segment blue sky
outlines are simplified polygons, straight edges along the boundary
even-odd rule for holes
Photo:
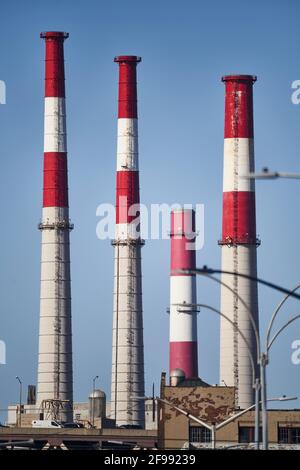
[[[41,214],[42,182],[44,45],[38,33],[48,30],[64,30],[71,34],[65,45],[68,130],[70,212],[75,228],[71,235],[75,401],[85,401],[92,386],[92,377],[99,375],[98,385],[110,394],[113,257],[113,249],[108,241],[99,241],[96,236],[96,207],[103,202],[114,202],[115,182],[117,92],[117,66],[113,62],[114,55],[137,54],[144,58],[138,69],[141,196],[143,203],[203,203],[205,207],[205,245],[197,255],[197,265],[220,266],[220,249],[217,244],[221,229],[224,87],[219,78],[226,73],[250,73],[259,76],[254,88],[256,166],[299,172],[300,124],[300,107],[291,103],[291,82],[300,78],[299,53],[299,1],[213,1],[107,1],[81,0],[23,1],[10,0],[1,2],[0,29],[0,77],[7,85],[7,105],[0,105],[0,146],[1,164],[0,181],[2,228],[0,232],[1,268],[0,338],[7,344],[7,365],[0,365],[0,410],[18,399],[17,374],[26,385],[36,382],[39,302],[40,234],[37,227]],[[259,276],[291,288],[299,282],[299,199],[300,183],[296,181],[257,182],[257,227],[262,243],[258,251]],[[146,388],[148,394],[154,381],[158,390],[161,371],[168,369],[168,317],[166,310],[169,300],[169,240],[149,240],[143,250],[143,270]],[[295,323],[274,344],[268,369],[269,395],[300,395],[299,367],[291,362],[292,342],[300,337],[300,323]],[[217,384],[219,361],[218,319],[207,312],[201,312],[198,323],[200,376],[206,381]],[[263,333],[274,308],[282,297],[277,293],[262,287],[259,292],[261,328]],[[219,307],[219,288],[209,281],[198,278],[198,300]],[[290,301],[282,311],[278,323],[299,312],[299,303]]]

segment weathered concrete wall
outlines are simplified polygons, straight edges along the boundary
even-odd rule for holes
[[[234,387],[178,387],[161,386],[161,397],[167,401],[201,419],[209,424],[222,422],[232,414],[239,411],[235,409],[234,402]],[[189,441],[189,426],[197,426],[197,423],[189,419],[178,411],[167,405],[160,403],[158,412],[159,422],[159,446],[162,448],[180,448]],[[269,440],[270,444],[277,444],[278,440],[278,426],[291,427],[300,427],[300,410],[269,410],[268,414],[269,426]],[[254,428],[255,420],[255,411],[250,411],[217,431],[216,435],[217,445],[227,445],[238,444],[239,436],[239,427],[249,426]]]

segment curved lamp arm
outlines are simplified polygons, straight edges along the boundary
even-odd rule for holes
[[[234,329],[237,330],[240,335],[244,341],[247,348],[248,353],[251,363],[252,369],[253,387],[255,386],[256,374],[256,370],[252,353],[251,354],[251,349],[247,340],[244,335],[234,322],[230,319],[224,314],[220,311],[208,305],[204,304],[198,304],[199,306],[210,310],[213,311],[218,314],[223,318],[224,318],[229,322],[230,322]]]
[[[300,288],[300,284],[298,284],[295,288],[282,299],[276,308],[272,316],[272,317],[268,326],[266,338],[266,350],[268,350],[268,346],[271,332],[272,327],[274,323],[276,317],[279,311],[288,298],[292,295],[290,294],[293,293],[299,289]]]
[[[257,356],[257,361],[259,364],[259,359],[261,354],[260,341],[259,331],[258,330],[251,311],[250,310],[248,306],[240,295],[235,292],[233,288],[232,288],[227,284],[215,277],[210,274],[201,273],[198,274],[202,274],[228,289],[229,290],[235,295],[246,309],[248,313],[251,324],[254,331],[256,340]]]
[[[267,347],[267,351],[269,351],[269,350],[276,339],[283,330],[289,325],[296,320],[300,318],[300,314],[297,315],[293,317],[279,329],[276,333],[272,338],[270,342]]]

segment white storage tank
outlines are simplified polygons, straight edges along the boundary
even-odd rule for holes
[[[176,369],[171,370],[170,375],[170,386],[176,386],[180,383],[185,380],[185,374],[183,370],[178,368],[174,368]]]
[[[90,420],[93,421],[93,419],[101,418],[105,418],[106,416],[106,396],[105,392],[99,389],[95,389],[89,396],[89,410]]]

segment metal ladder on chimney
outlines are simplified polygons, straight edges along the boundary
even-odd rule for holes
[[[128,279],[127,306],[128,323],[127,330],[128,361],[127,365],[128,369],[127,377],[129,402],[128,409],[129,420],[131,420],[133,415],[134,407],[132,400],[133,393],[134,389],[134,366],[133,362],[134,358],[135,337],[134,324],[134,318],[136,314],[136,261],[135,257],[136,247],[135,243],[129,241],[127,248],[128,250],[128,269],[127,273]]]
[[[233,236],[234,242],[231,248],[233,251],[233,272],[239,272],[238,257],[239,257],[238,252],[239,247],[238,242],[238,202],[239,176],[239,163],[238,159],[239,151],[239,139],[235,137],[234,142],[233,156],[234,160],[234,190],[233,195],[234,199],[233,204],[234,211],[233,218],[234,216],[233,227]],[[239,335],[238,330],[234,327],[233,336],[233,371],[235,391],[235,401],[237,405],[239,401]],[[238,298],[235,294],[233,297],[233,323],[238,329],[239,323],[239,302]],[[235,94],[235,114],[234,125],[237,126],[238,120],[238,96],[236,91]],[[239,280],[238,276],[234,276],[232,281],[234,292],[238,293],[239,284]]]
[[[61,317],[61,288],[60,290],[61,284],[61,238],[65,234],[56,226],[54,230],[55,244],[55,272],[54,285],[55,307],[54,332],[54,398],[58,401],[60,398],[60,355]]]
[[[44,407],[43,403],[50,402],[55,403],[48,410],[51,414],[56,416],[62,406],[58,406],[59,401],[66,404],[71,410],[73,405],[69,400],[61,400],[61,389],[60,385],[61,379],[61,310],[61,298],[62,300],[61,283],[65,280],[61,277],[62,265],[61,251],[62,239],[65,243],[64,236],[65,231],[71,231],[74,227],[69,220],[60,220],[58,219],[53,222],[43,221],[37,225],[40,231],[41,230],[53,231],[54,235],[55,252],[54,255],[54,278],[52,279],[54,282],[54,307],[53,338],[54,345],[53,362],[53,379],[54,397],[42,401],[41,409],[44,413]]]

